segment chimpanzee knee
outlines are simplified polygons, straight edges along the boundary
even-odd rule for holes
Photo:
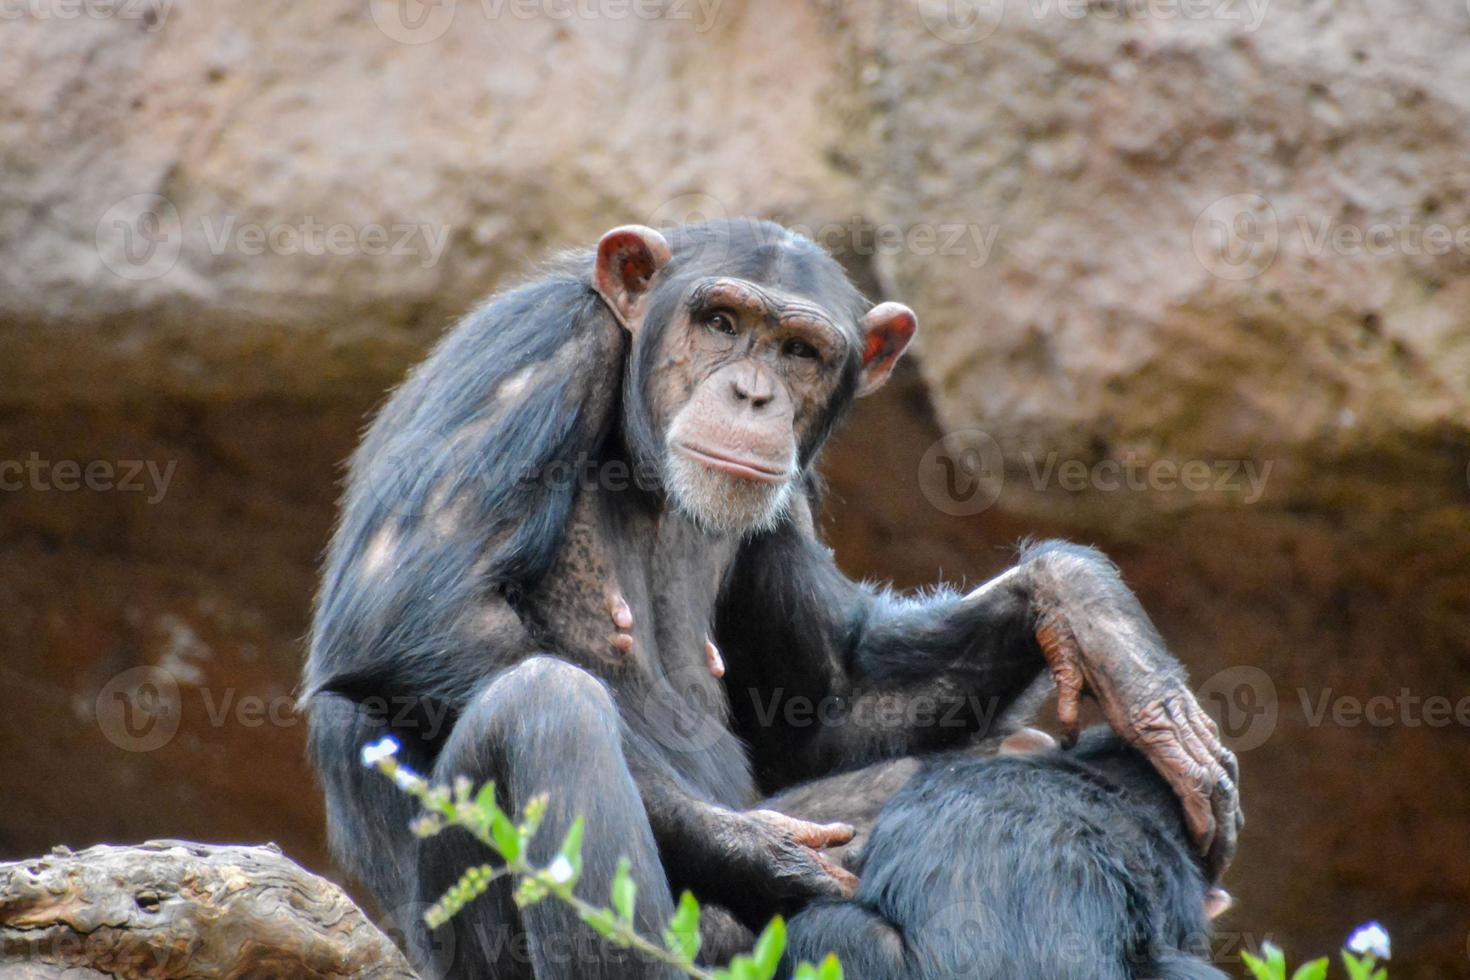
[[[469,702],[439,756],[433,771],[433,781],[449,785],[457,775],[466,775],[476,782],[508,779],[512,771],[546,761],[565,772],[578,772],[584,757],[605,755],[609,746],[617,746],[620,736],[616,707],[606,685],[588,672],[556,657],[537,656],[497,675]],[[515,795],[528,798],[537,791],[518,785]],[[537,784],[548,782],[543,773]]]
[[[638,889],[637,926],[656,936],[672,913],[672,902],[646,815],[623,752],[617,708],[605,684],[565,661],[543,656],[528,660],[494,678],[469,702],[434,765],[431,782],[445,785],[464,775],[477,785],[494,780],[500,805],[515,815],[536,795],[548,795],[547,815],[530,849],[529,860],[542,866],[551,860],[573,819],[585,819],[587,840],[578,894],[605,905],[619,854],[628,858]],[[506,888],[493,888],[440,929],[413,937],[416,962],[451,959],[450,976],[639,977],[663,975],[630,953],[607,946],[561,903],[547,901],[517,913]],[[420,842],[418,898],[433,902],[468,868],[490,860],[485,848],[456,827]]]

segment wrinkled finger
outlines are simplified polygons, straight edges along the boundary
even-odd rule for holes
[[[1078,718],[1082,705],[1082,692],[1086,685],[1078,658],[1078,642],[1068,628],[1049,618],[1036,626],[1036,643],[1040,646],[1057,686],[1057,719],[1061,724],[1064,740],[1069,746],[1078,739]]]
[[[1081,702],[1085,682],[1076,653],[1076,641],[1064,628],[1054,623],[1046,622],[1037,627],[1036,636],[1052,674],[1057,688],[1057,715],[1067,744],[1075,742],[1078,733]]]
[[[1075,743],[1079,733],[1081,700],[1084,686],[1079,670],[1064,668],[1054,673],[1057,689],[1057,715],[1065,740],[1069,745]]]
[[[1182,803],[1187,824],[1199,854],[1209,855],[1215,844],[1217,832],[1214,803],[1208,772],[1187,761],[1172,770],[1166,778]]]
[[[1191,696],[1186,693],[1190,707],[1189,719],[1196,736],[1204,745],[1215,765],[1223,771],[1233,785],[1238,785],[1239,777],[1239,769],[1237,757],[1222,741],[1217,724]]]
[[[1219,750],[1223,747],[1211,741],[1201,722],[1208,720],[1187,691],[1165,699],[1164,712],[1182,748],[1195,765],[1209,773],[1212,785],[1217,785],[1220,776],[1227,775],[1219,758]]]
[[[841,891],[842,897],[850,898],[855,893],[858,882],[858,877],[823,854],[816,853],[815,856],[818,863],[822,868],[836,883]]]
[[[1189,714],[1189,737],[1199,748],[1194,754],[1205,753],[1214,783],[1211,804],[1216,833],[1207,852],[1207,859],[1213,878],[1218,879],[1228,867],[1234,855],[1243,818],[1240,806],[1238,786],[1238,762],[1233,754],[1220,740],[1217,725],[1190,696],[1184,703]]]
[[[752,816],[764,821],[795,842],[814,849],[843,845],[849,842],[855,834],[855,827],[844,823],[820,824],[798,819],[774,810],[758,810]]]
[[[789,856],[788,875],[793,888],[788,892],[807,898],[844,898],[851,897],[858,881],[854,875],[819,852],[808,848],[797,848]]]
[[[1166,712],[1178,735],[1181,746],[1204,777],[1201,787],[1207,796],[1211,815],[1211,838],[1198,840],[1201,853],[1209,856],[1211,867],[1215,867],[1215,858],[1226,850],[1234,852],[1236,789],[1222,756],[1230,754],[1218,740],[1211,721],[1187,691],[1166,702]]]
[[[1216,835],[1207,854],[1207,861],[1212,881],[1219,881],[1233,860],[1237,845],[1239,832],[1243,824],[1237,785],[1230,775],[1222,770],[1218,777],[1212,802],[1216,828]]]
[[[793,836],[796,841],[808,847],[816,849],[840,846],[849,843],[855,835],[855,827],[842,823],[820,824],[808,823],[803,821],[800,828]]]
[[[1206,741],[1211,747],[1232,781],[1238,786],[1239,780],[1239,770],[1237,756],[1223,743],[1216,721],[1200,708],[1199,713],[1201,721],[1207,733]]]
[[[1233,860],[1236,849],[1242,819],[1235,788],[1226,775],[1218,786],[1213,802],[1216,832],[1206,856],[1207,863],[1212,881],[1217,881],[1221,879]]]
[[[1196,761],[1182,743],[1180,730],[1173,724],[1165,704],[1157,702],[1147,707],[1135,723],[1135,743],[1169,785],[1181,803],[1187,826],[1201,854],[1207,854],[1213,844],[1216,832],[1213,802],[1214,781],[1208,769]]]

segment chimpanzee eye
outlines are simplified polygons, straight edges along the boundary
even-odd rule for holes
[[[705,315],[704,320],[705,325],[714,330],[725,335],[734,336],[737,332],[733,318],[726,312],[716,311]]]
[[[805,342],[797,340],[789,340],[783,347],[783,352],[787,355],[807,359],[820,360],[820,352],[813,346]]]

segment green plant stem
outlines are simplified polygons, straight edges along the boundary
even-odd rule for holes
[[[551,894],[570,905],[584,920],[590,915],[606,911],[574,895],[570,886],[553,878],[546,870],[534,867],[522,857],[507,860],[489,830],[479,821],[465,818],[456,804],[446,799],[436,798],[425,781],[416,778],[398,783],[406,792],[417,798],[426,809],[439,813],[451,824],[467,830],[479,841],[506,860],[504,866],[492,874],[490,882],[508,875],[533,878]],[[620,918],[616,920],[615,937],[617,941],[654,960],[676,968],[695,980],[715,980],[715,974],[683,962],[672,953],[636,932],[630,922]],[[392,777],[398,768],[395,762],[387,761],[378,767]]]
[[[628,921],[619,919],[617,923],[617,938],[630,947],[653,959],[679,969],[695,980],[714,980],[714,974],[689,964],[684,964],[673,954],[637,933]],[[602,911],[599,907],[583,900],[553,880],[543,871],[518,861],[516,873],[533,878],[543,884],[555,895],[570,905],[582,916]]]

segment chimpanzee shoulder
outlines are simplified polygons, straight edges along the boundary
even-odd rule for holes
[[[611,421],[627,339],[576,268],[587,260],[576,255],[535,280],[493,298],[454,326],[374,419],[352,461],[339,524],[327,553],[307,689],[331,687],[352,695],[353,682],[455,697],[459,692],[437,691],[445,679],[466,675],[445,669],[445,647],[457,633],[457,621],[481,593],[500,591],[512,596],[534,584],[551,564],[572,508],[576,481],[547,478],[595,452]],[[345,675],[365,664],[394,673],[371,681]]]

